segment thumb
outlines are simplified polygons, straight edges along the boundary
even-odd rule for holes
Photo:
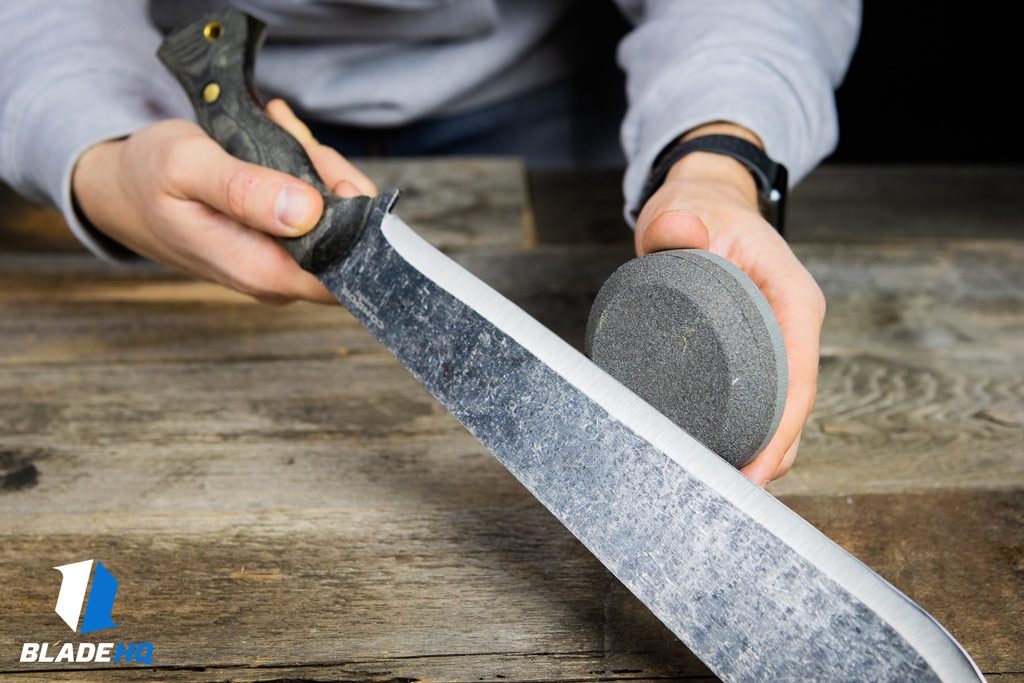
[[[316,189],[296,178],[275,170],[241,161],[226,152],[211,139],[205,139],[192,150],[193,157],[190,172],[175,173],[180,189],[188,198],[197,200],[251,228],[276,236],[295,236],[305,233],[315,225],[323,209],[322,197]]]
[[[638,255],[644,255],[659,251],[670,249],[693,248],[707,250],[710,246],[710,237],[709,232],[703,221],[694,214],[679,210],[667,210],[656,214],[652,219],[644,220],[645,216],[641,215],[636,228],[636,246]]]

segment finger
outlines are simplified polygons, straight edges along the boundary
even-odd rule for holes
[[[818,306],[812,297],[802,296],[792,302],[774,301],[773,306],[784,336],[789,369],[788,376],[788,388],[784,412],[776,433],[764,451],[751,463],[741,470],[760,486],[785,474],[795,457],[800,433],[813,408],[815,400],[818,369],[818,348],[821,320]],[[789,291],[809,291],[789,289]]]
[[[284,100],[275,98],[266,104],[266,112],[271,119],[294,137],[304,146],[316,142],[308,126],[297,117]]]
[[[771,480],[779,479],[787,473],[795,460],[799,447],[802,435],[802,431],[797,437],[793,444],[786,453],[779,467],[776,471]]]
[[[362,195],[363,193],[359,188],[347,179],[340,179],[332,188],[332,192],[337,195],[343,197],[352,197]]]
[[[374,196],[378,193],[375,185],[369,178],[334,149],[326,145],[322,145],[315,139],[310,130],[292,111],[282,99],[273,99],[267,105],[266,110],[271,119],[295,137],[303,146],[327,187],[333,187],[342,179],[347,180],[360,190],[353,196],[362,195]]]
[[[784,476],[789,470],[795,460],[799,447],[800,433],[796,439],[783,454],[781,458],[777,457],[779,452],[778,447],[767,448],[752,462],[740,469],[742,473],[763,488],[769,483]]]
[[[708,249],[710,245],[710,236],[707,228],[700,218],[690,213],[677,210],[668,210],[660,213],[646,225],[641,225],[638,220],[637,251],[640,256],[663,250],[685,248]]]
[[[323,303],[337,303],[335,299],[319,280],[299,266],[294,260],[280,245],[267,235],[246,230],[243,234],[226,235],[224,239],[231,254],[220,261],[219,266],[230,280],[232,287],[261,300],[273,299],[300,300]],[[213,240],[211,246],[215,246],[217,240]]]
[[[739,470],[755,483],[763,488],[768,482],[772,481],[781,464],[787,448],[782,442],[786,437],[780,437],[782,422],[768,446],[750,463]]]
[[[286,303],[295,299],[323,303],[336,303],[335,299],[315,277],[301,268],[283,248],[269,235],[252,230],[227,216],[195,202],[182,202],[181,213],[182,221],[193,228],[177,236],[164,247],[170,253],[160,260],[207,279],[215,281],[267,303]]]
[[[306,150],[328,188],[332,187],[342,180],[347,180],[358,189],[357,195],[376,196],[377,189],[374,183],[357,168],[334,149],[324,145],[317,145]]]
[[[787,394],[787,404],[775,435],[769,444],[755,460],[740,470],[759,485],[763,487],[769,482],[782,476],[786,473],[794,460],[798,449],[800,433],[813,407],[815,392],[816,372],[798,368],[795,373],[798,378],[803,372],[810,375],[804,380],[790,380],[790,388]]]
[[[287,174],[257,165],[244,162],[227,153],[211,139],[203,137],[191,140],[176,146],[168,162],[167,173],[172,185],[171,193],[181,198],[197,200],[247,226],[265,233],[278,236],[294,236],[303,234],[316,225],[323,208],[322,198],[319,192],[307,184]]]

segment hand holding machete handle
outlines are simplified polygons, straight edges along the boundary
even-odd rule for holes
[[[673,266],[685,261],[649,256],[644,263],[664,265],[645,269],[639,283],[613,276],[602,290],[600,322],[588,335],[588,348],[596,362],[735,466],[744,466],[765,444],[775,430],[785,393],[785,352],[780,342],[773,344],[766,325],[779,329],[765,303],[760,315],[752,302],[763,298],[747,276],[724,261],[697,251],[696,271]],[[160,47],[158,56],[179,79],[193,104],[200,126],[233,157],[288,173],[320,191],[324,208],[318,224],[302,237],[278,239],[303,269],[318,274],[343,259],[371,219],[375,220],[394,203],[395,190],[378,198],[363,196],[342,199],[328,192],[314,164],[294,135],[266,116],[252,84],[253,63],[265,37],[265,25],[256,19],[236,11],[215,12],[173,32]],[[741,326],[729,323],[734,319],[745,321]],[[762,333],[751,337],[751,327]]]
[[[307,268],[330,263],[316,278],[576,537],[724,680],[981,680],[981,673],[959,645],[918,607],[765,492],[534,319],[425,241],[388,209],[395,193],[382,198],[350,200],[304,243],[287,243]],[[316,180],[310,163],[291,141],[266,128],[263,132],[286,144],[283,160],[266,149],[267,140],[237,129],[259,105],[244,90],[232,109],[206,108],[222,100],[221,69],[233,63],[214,51],[213,70],[189,69],[182,77],[191,94],[205,92],[197,109],[209,133],[235,153]],[[244,27],[212,18],[174,33],[189,45],[197,39],[213,45],[237,28],[251,51],[260,41],[243,16]],[[254,55],[250,52],[234,70],[239,85],[244,84]],[[349,250],[345,257],[321,249]]]
[[[158,57],[180,81],[193,104],[199,125],[230,154],[245,161],[281,171],[298,178],[320,191],[325,206],[317,226],[300,237],[283,237],[278,240],[302,268],[313,273],[322,271],[345,256],[362,231],[373,211],[386,211],[398,196],[394,189],[375,197],[361,196],[342,198],[328,192],[304,148],[290,133],[269,118],[263,109],[251,81],[255,57],[265,38],[265,25],[257,19],[238,12],[225,11],[201,19],[169,36],[159,48]]]

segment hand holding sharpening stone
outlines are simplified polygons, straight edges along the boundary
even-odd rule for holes
[[[771,441],[782,415],[789,383],[785,347],[780,327],[764,295],[744,272],[725,259],[700,249],[663,251],[635,259],[621,266],[601,288],[591,312],[586,335],[586,350],[595,363],[734,466],[743,467]]]

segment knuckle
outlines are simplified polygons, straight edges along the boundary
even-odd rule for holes
[[[224,185],[224,205],[231,216],[241,219],[247,219],[249,199],[258,185],[258,179],[255,173],[247,168],[241,168],[231,173]]]
[[[181,187],[186,185],[190,176],[195,173],[195,161],[199,151],[194,138],[170,139],[156,149],[156,162],[164,177],[175,187]]]
[[[168,178],[171,182],[176,184],[182,179],[188,152],[186,149],[187,145],[182,142],[161,145],[155,153],[157,166],[161,169],[164,176]]]
[[[816,298],[821,321],[823,322],[827,311],[827,301],[822,290],[821,290],[820,286],[816,286]]]

